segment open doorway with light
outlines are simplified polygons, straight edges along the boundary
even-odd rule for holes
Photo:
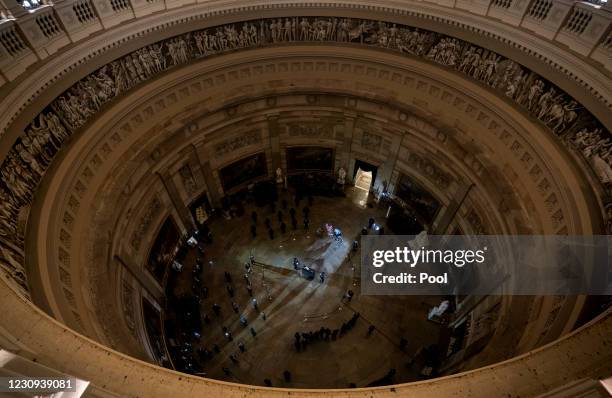
[[[359,160],[355,160],[354,173],[354,177],[355,187],[362,190],[369,192],[371,187],[375,180],[377,171],[377,167],[369,163]]]
[[[365,171],[359,168],[357,171],[355,179],[355,187],[362,190],[367,191],[369,191],[372,183],[372,172],[370,171]]]

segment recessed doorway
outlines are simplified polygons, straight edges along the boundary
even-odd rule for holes
[[[369,192],[372,182],[372,172],[370,171],[365,171],[359,168],[357,171],[355,179],[355,187],[362,190],[367,191]]]
[[[354,169],[354,176],[355,187],[362,190],[369,192],[372,185],[375,182],[377,170],[377,166],[371,164],[360,160],[356,159]]]

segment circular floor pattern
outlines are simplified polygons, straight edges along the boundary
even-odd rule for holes
[[[381,206],[368,206],[368,192],[348,187],[346,198],[315,197],[311,208],[309,230],[304,230],[302,210],[307,201],[303,200],[297,210],[298,229],[292,230],[288,209],[282,210],[281,201],[286,198],[290,207],[295,206],[291,192],[281,192],[274,214],[269,207],[260,208],[248,203],[243,216],[227,220],[220,216],[209,223],[213,239],[202,257],[196,248],[190,249],[184,261],[184,268],[169,287],[176,297],[189,297],[198,286],[193,283],[193,272],[198,256],[204,261],[200,284],[208,289],[208,297],[201,299],[199,307],[202,324],[199,340],[190,336],[181,338],[180,321],[185,308],[170,306],[166,312],[166,334],[174,336],[167,343],[172,350],[180,350],[185,341],[189,341],[195,354],[197,373],[207,377],[253,385],[263,385],[268,378],[273,386],[299,388],[345,388],[352,385],[364,387],[373,383],[399,383],[422,379],[423,358],[419,356],[413,364],[409,363],[418,351],[437,343],[441,332],[440,326],[427,321],[427,312],[441,301],[442,297],[390,296],[360,296],[360,268],[359,253],[351,250],[352,243],[371,217],[383,224],[386,209]],[[294,345],[294,335],[324,328],[339,329],[344,322],[348,322],[355,313],[360,313],[355,326],[341,337],[309,343],[307,347],[299,352]],[[344,239],[339,243],[326,235],[318,237],[315,230],[327,222],[342,230]],[[294,256],[316,271],[316,277],[309,281],[293,268]],[[253,297],[248,294],[244,265],[252,254],[257,262],[249,275]],[[256,239],[251,236],[251,211],[258,212]],[[284,235],[279,232],[278,210],[282,212],[288,229]],[[269,238],[264,222],[268,217],[275,232],[274,240]],[[343,298],[349,289],[356,293],[350,302]],[[210,356],[197,356],[198,349],[210,351]],[[222,308],[218,316],[211,307],[216,303]],[[232,334],[231,342],[224,334],[224,326]],[[384,379],[391,369],[395,370],[391,380]],[[249,321],[246,327],[240,323],[240,315]],[[403,351],[399,345],[402,338],[408,342]],[[322,284],[319,275],[323,271],[328,275]],[[288,382],[284,377],[285,370],[292,374]],[[234,298],[230,297],[227,285],[232,286]],[[227,283],[225,272],[231,274],[231,283]],[[370,324],[377,329],[368,336]],[[237,312],[232,309],[232,300],[237,304]],[[253,305],[252,298],[257,300],[257,310]],[[216,344],[220,352],[213,352]],[[207,315],[210,323],[203,321]]]

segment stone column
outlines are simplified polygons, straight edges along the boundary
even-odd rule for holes
[[[272,168],[273,174],[278,167],[282,168],[281,156],[280,149],[280,135],[278,123],[279,115],[277,114],[266,115],[268,125],[269,139],[269,144],[271,155]],[[286,170],[284,170],[284,174],[286,174]]]
[[[204,179],[205,184],[208,190],[209,199],[212,207],[219,208],[221,203],[221,196],[217,188],[217,184],[213,177],[213,173],[212,168],[208,160],[204,161],[198,156],[201,173]]]
[[[124,267],[138,282],[144,289],[160,303],[163,303],[165,298],[165,294],[163,289],[145,269],[136,265],[128,257],[124,258],[118,255],[115,256],[116,261]]]
[[[344,137],[342,145],[343,150],[342,153],[342,157],[340,161],[340,167],[344,167],[346,174],[346,183],[350,184],[354,183],[353,179],[354,167],[354,162],[351,161],[352,155],[352,149],[355,132],[355,128],[358,116],[356,113],[350,112],[345,112],[344,114],[345,126]]]
[[[353,174],[348,174],[349,172],[352,149],[353,138],[357,115],[354,113],[345,112],[344,115],[345,126],[344,131],[344,136],[342,144],[342,149],[340,162],[340,166],[347,170],[347,177]]]
[[[157,174],[165,188],[167,193],[173,204],[181,220],[187,229],[191,228],[195,228],[195,223],[193,218],[189,210],[185,205],[180,195],[174,182],[166,170],[162,172],[158,172]]]
[[[399,155],[402,145],[404,138],[407,134],[403,132],[400,139],[395,142],[393,142],[394,146],[394,152],[389,154],[389,157],[386,162],[382,164],[378,171],[377,177],[377,181],[381,182],[376,186],[372,185],[374,189],[380,188],[381,193],[383,189],[382,182],[386,181],[388,191],[393,175],[393,173],[396,168]],[[373,184],[377,182],[374,180]]]
[[[191,145],[190,146],[189,152],[185,154],[189,166],[193,175],[196,186],[199,191],[200,196],[204,190],[208,195],[209,201],[211,200],[211,196],[210,187],[206,180],[206,176],[202,168],[195,146]]]
[[[474,185],[473,183],[460,182],[448,205],[444,211],[440,212],[434,221],[433,226],[432,234],[437,235],[446,233],[447,229],[454,219],[470,191]]]

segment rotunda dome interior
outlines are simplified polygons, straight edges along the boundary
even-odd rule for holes
[[[246,396],[251,397],[411,397],[535,397],[604,396],[612,392],[611,258],[612,210],[612,62],[612,6],[603,1],[535,0],[328,1],[106,0],[0,0],[0,308],[0,376],[9,382],[29,377],[74,380],[74,397]],[[408,275],[422,266],[402,268],[401,279],[379,279],[395,260],[385,257],[382,269],[371,258],[392,243],[416,249],[459,247],[462,255],[476,244],[495,259],[481,267],[446,266],[438,281],[423,277],[419,291]],[[0,393],[17,394],[0,382]],[[495,251],[499,238],[507,251]]]

